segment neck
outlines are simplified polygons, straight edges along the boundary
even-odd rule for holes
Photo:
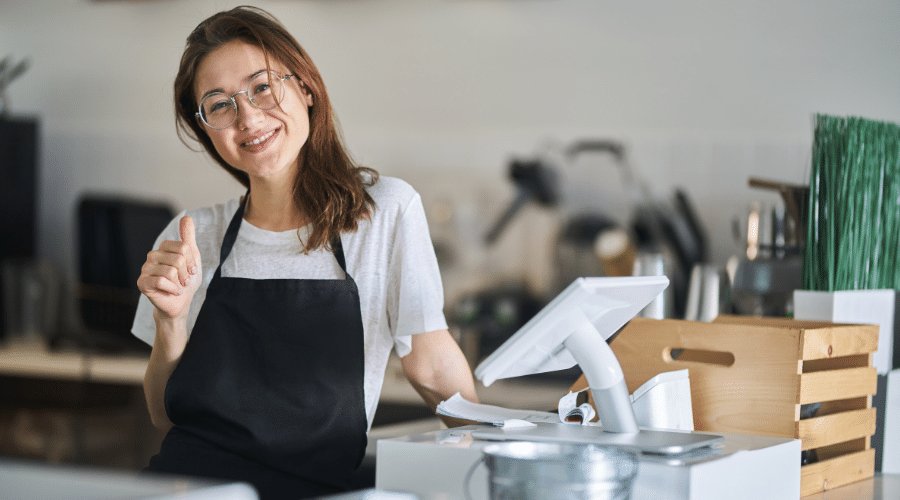
[[[251,178],[251,195],[244,214],[244,219],[259,228],[271,231],[284,231],[298,228],[307,222],[296,206],[293,199],[293,184],[286,182],[268,182],[264,180]]]

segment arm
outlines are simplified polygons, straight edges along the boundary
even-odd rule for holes
[[[166,386],[170,376],[180,359],[187,342],[187,328],[186,321],[161,317],[156,311],[154,315],[157,331],[143,383],[146,401],[152,424],[163,431],[168,431],[173,425],[169,419],[166,411],[164,399]]]
[[[153,314],[156,330],[150,357],[144,378],[144,390],[152,425],[167,432],[172,426],[165,409],[165,389],[170,376],[180,360],[188,339],[187,318],[191,302],[201,282],[202,262],[195,238],[195,231],[192,219],[186,216],[180,220],[180,231],[181,241],[164,240],[157,250],[149,252],[137,283],[139,289],[154,306]]]
[[[462,352],[447,330],[440,330],[431,332],[412,335],[412,351],[401,359],[403,370],[411,384],[433,411],[440,402],[449,398],[458,391],[468,401],[478,402],[471,370]],[[469,422],[441,417],[448,426],[465,425]]]

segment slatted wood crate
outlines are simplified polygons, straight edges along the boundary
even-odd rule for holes
[[[846,325],[775,318],[758,318],[738,316],[721,316],[713,323],[667,320],[635,319],[610,343],[622,366],[630,392],[659,372],[689,368],[695,429],[702,431],[748,433],[800,438],[804,455],[813,459],[801,468],[801,495],[808,495],[874,476],[874,452],[869,441],[875,430],[876,415],[870,401],[877,387],[877,374],[872,365],[872,354],[877,348],[878,327],[873,325]],[[804,413],[816,408],[810,417]]]

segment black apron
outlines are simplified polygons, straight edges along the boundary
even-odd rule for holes
[[[357,286],[347,271],[340,238],[331,243],[336,259],[346,275],[344,280],[223,278],[220,271],[234,244],[242,219],[247,196],[232,218],[222,244],[219,263],[181,359],[165,387],[166,412],[174,425],[163,441],[160,453],[152,458],[147,470],[249,482],[256,487],[262,498],[299,498],[345,491],[351,475],[361,461],[365,452],[367,423],[363,387],[364,368],[363,331]]]

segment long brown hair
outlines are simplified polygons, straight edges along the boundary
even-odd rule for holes
[[[299,156],[299,167],[293,189],[294,204],[312,223],[311,236],[302,244],[304,252],[324,247],[330,249],[330,243],[343,232],[356,230],[359,220],[370,217],[376,205],[364,187],[377,183],[378,173],[371,168],[359,166],[352,160],[343,143],[321,75],[309,56],[296,40],[275,17],[260,8],[242,6],[215,14],[199,24],[188,37],[174,84],[174,97],[177,130],[182,142],[190,146],[187,139],[199,142],[212,158],[243,185],[249,189],[249,176],[227,163],[216,150],[210,138],[195,115],[198,104],[194,89],[197,68],[205,57],[223,44],[237,40],[257,46],[263,51],[268,67],[271,57],[282,64],[301,81],[312,95],[313,105],[309,110],[310,132]]]

